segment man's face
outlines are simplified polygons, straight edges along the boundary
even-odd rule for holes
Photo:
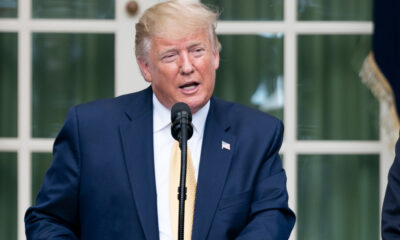
[[[179,39],[170,39],[158,37],[151,38],[151,49],[145,59],[139,58],[138,60],[139,66],[147,82],[151,82],[153,91],[160,102],[170,110],[176,102],[183,102],[189,105],[193,114],[205,105],[212,95],[214,88],[216,71],[219,65],[219,54],[218,50],[213,51],[211,45],[207,31],[203,30]]]

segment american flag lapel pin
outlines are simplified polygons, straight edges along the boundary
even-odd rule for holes
[[[230,144],[224,141],[222,141],[222,151],[223,149],[230,150]]]

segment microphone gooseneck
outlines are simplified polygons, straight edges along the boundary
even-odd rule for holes
[[[171,112],[171,122],[172,120],[171,132],[172,136],[178,141],[181,151],[181,158],[180,181],[180,185],[178,188],[179,212],[178,223],[178,240],[184,240],[184,221],[185,203],[187,190],[186,187],[186,180],[187,158],[187,141],[193,134],[193,127],[191,122],[192,116],[190,109],[186,103],[178,102],[172,107]]]

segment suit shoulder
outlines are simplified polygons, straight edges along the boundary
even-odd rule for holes
[[[119,106],[123,106],[127,105],[131,103],[135,100],[136,96],[139,93],[131,93],[129,94],[123,95],[112,98],[108,98],[95,100],[90,102],[79,104],[75,106],[78,109],[84,110],[99,109],[99,110],[103,108]]]
[[[143,99],[145,94],[145,90],[140,91],[119,96],[112,98],[101,99],[81,104],[74,106],[78,109],[85,111],[98,110],[107,109],[111,108],[116,110],[120,108],[123,108],[136,103],[140,103]]]
[[[148,90],[143,90],[138,92],[127,94],[112,98],[96,100],[91,102],[81,104],[74,106],[76,113],[81,119],[92,120],[96,121],[101,120],[103,121],[108,119],[112,120],[117,117],[121,116],[127,110],[131,108],[141,108],[143,105],[143,101],[149,93]]]
[[[276,127],[276,125],[283,125],[281,120],[269,114],[253,108],[237,103],[227,101],[219,99],[220,98],[215,98],[216,103],[220,105],[224,111],[227,117],[229,122],[234,125],[241,124],[239,125],[248,124],[255,126],[256,123],[258,127],[268,127],[266,128]]]

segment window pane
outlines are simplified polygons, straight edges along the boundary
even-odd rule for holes
[[[76,18],[85,19],[113,19],[115,16],[115,0],[84,0],[86,1],[78,0],[58,1],[50,0],[32,0],[32,14],[33,18],[67,18],[78,19]]]
[[[114,35],[110,34],[71,34],[49,33],[35,33],[33,36],[33,76],[32,97],[33,109],[32,114],[33,128],[32,133],[33,137],[55,137],[63,124],[67,111],[71,106],[96,99],[110,97],[114,97]]]
[[[298,0],[298,20],[314,20],[351,21],[368,21],[372,19],[372,0],[337,0],[333,1],[329,0],[315,0],[311,1],[307,0]]]
[[[36,200],[37,195],[42,185],[45,174],[48,168],[49,168],[52,161],[52,154],[50,153],[32,153],[32,201],[32,205],[34,205]]]
[[[228,0],[202,0],[201,2],[211,7],[212,8],[216,7],[221,13],[220,20],[283,20],[283,11],[284,1],[280,0],[250,0],[244,1],[234,0],[236,1]]]
[[[364,59],[367,55],[370,48],[370,36],[362,35],[358,36],[352,35],[303,35],[298,38],[298,139],[349,140],[377,140],[379,136],[379,103],[363,83],[358,75]]]
[[[4,33],[0,33],[0,52],[2,53],[0,56],[0,137],[17,137],[17,80],[18,82],[17,75],[17,33],[6,33],[2,32]]]
[[[222,50],[220,54],[220,66],[217,72],[215,91],[215,95],[226,100],[238,102],[261,110],[269,113],[281,119],[283,118],[284,93],[283,84],[283,34],[265,34],[261,35],[253,35],[249,36],[239,35],[223,35],[218,37],[222,45]]]
[[[298,230],[298,240],[374,240],[379,239],[379,155],[301,155],[298,160],[298,174],[297,178],[298,182],[298,220],[297,224]]]
[[[1,152],[0,155],[0,240],[17,240],[17,153],[9,153]]]
[[[15,18],[17,17],[18,5],[18,0],[0,0],[0,18]]]

